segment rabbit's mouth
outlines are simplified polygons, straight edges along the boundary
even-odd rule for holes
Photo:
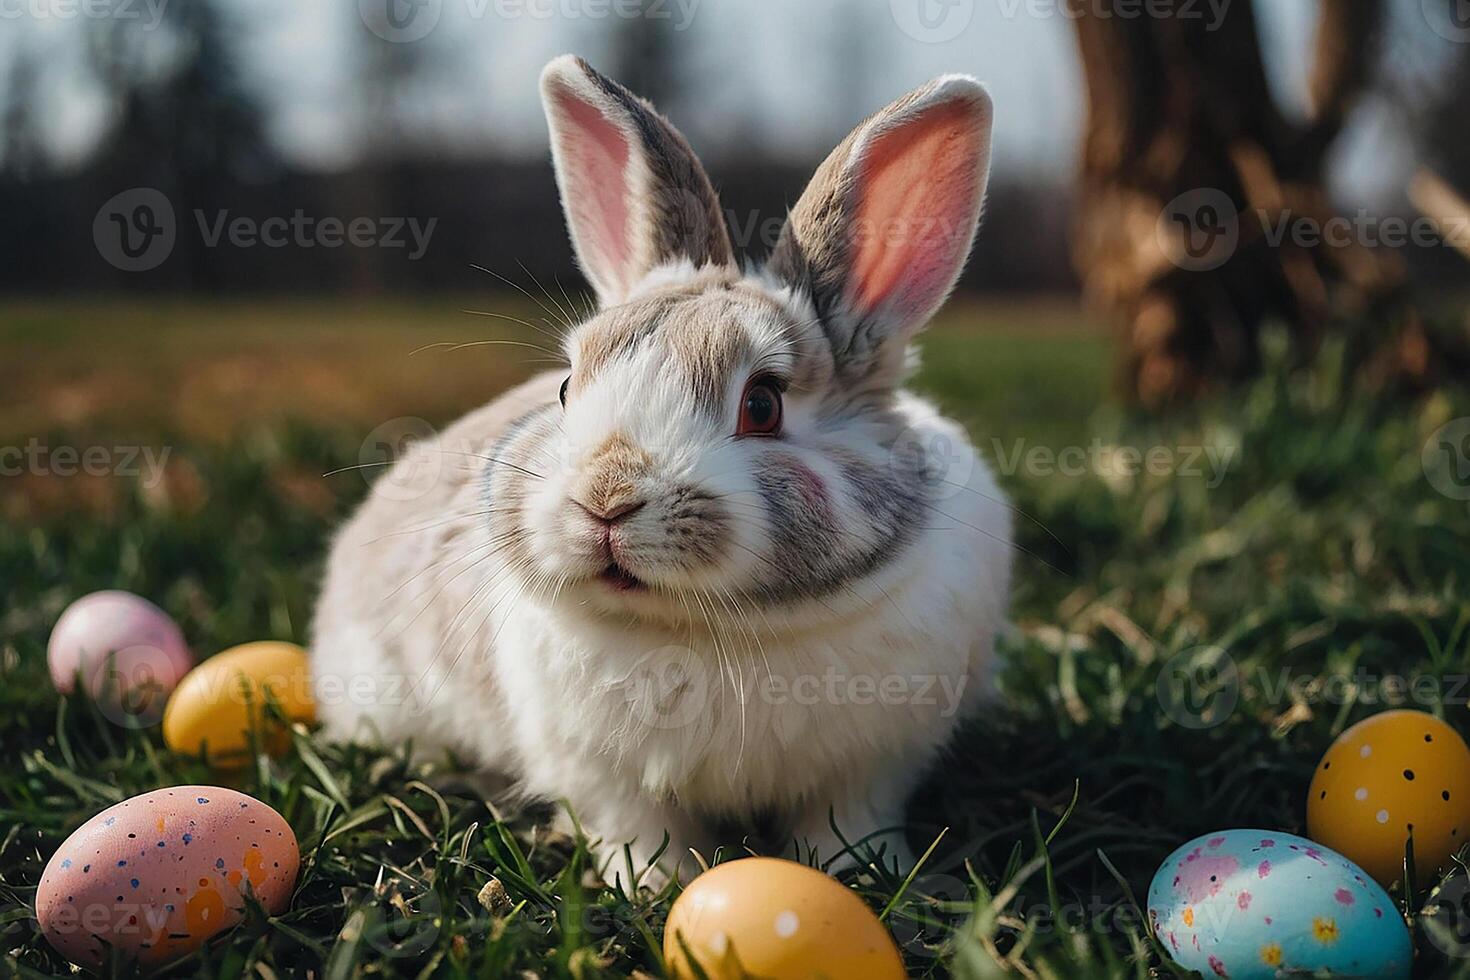
[[[647,589],[646,584],[615,562],[610,564],[598,575],[599,579],[617,591],[622,592],[642,591]]]

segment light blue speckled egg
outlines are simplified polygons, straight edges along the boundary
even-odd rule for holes
[[[1239,829],[1202,836],[1182,845],[1163,864],[1149,887],[1148,912],[1160,942],[1179,964],[1202,974],[1244,980],[1274,980],[1279,970],[1324,971],[1329,975],[1400,980],[1409,978],[1412,960],[1409,932],[1387,893],[1347,858],[1300,837],[1271,831]]]

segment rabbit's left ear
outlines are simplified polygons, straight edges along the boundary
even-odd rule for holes
[[[988,178],[992,106],[983,85],[967,75],[943,76],[889,104],[856,129],[821,165],[789,217],[767,267],[780,280],[811,295],[831,343],[839,372],[850,379],[892,384],[901,377],[905,345],[943,303],[961,273],[973,242]]]
[[[733,265],[733,252],[720,203],[703,169],[682,135],[647,103],[574,56],[564,55],[547,64],[541,77],[542,98],[550,129],[557,182],[578,262],[604,307],[623,302],[642,277],[659,265],[687,259],[697,268],[708,264]]]

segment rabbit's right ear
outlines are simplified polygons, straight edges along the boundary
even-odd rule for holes
[[[578,262],[604,307],[624,302],[641,279],[659,265],[688,259],[694,266],[734,264],[733,251],[720,203],[703,169],[684,138],[651,105],[600,74],[579,58],[567,54],[548,63],[541,76],[542,98],[550,129],[556,178]]]
[[[905,345],[940,307],[961,273],[973,241],[988,178],[992,107],[985,89],[969,75],[947,75],[903,96],[860,125],[823,163],[793,209],[767,266],[777,279],[809,295],[833,350],[838,372],[852,384],[893,385],[902,379]]]

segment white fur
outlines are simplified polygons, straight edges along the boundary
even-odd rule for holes
[[[706,851],[717,843],[693,813],[747,815],[770,808],[785,816],[794,839],[830,858],[840,849],[828,826],[829,806],[848,840],[902,825],[904,799],[984,691],[996,632],[1004,621],[1009,575],[1010,519],[1002,494],[958,427],[915,396],[901,395],[900,410],[921,443],[940,436],[961,450],[949,456],[949,473],[969,476],[944,502],[903,558],[823,602],[767,611],[746,625],[714,632],[606,615],[591,599],[576,603],[528,592],[493,552],[480,486],[485,456],[498,433],[493,418],[514,412],[523,389],[459,422],[436,445],[416,447],[397,467],[432,469],[427,457],[442,457],[430,500],[399,500],[400,494],[374,494],[335,542],[316,622],[313,653],[324,723],[343,739],[370,731],[390,743],[411,738],[421,750],[450,749],[490,771],[510,776],[527,794],[566,801],[613,858],[627,841],[640,868],[668,832],[677,858],[687,846]],[[908,700],[934,703],[858,704],[862,693],[830,699],[826,679],[835,669],[840,678],[909,679]],[[614,412],[614,403],[652,405],[676,395],[651,378],[647,397],[610,399],[587,417]],[[815,697],[778,696],[801,678],[821,682]],[[692,702],[666,701],[670,681],[688,677]],[[531,383],[552,392],[559,373]],[[901,835],[888,836],[890,851],[904,854]]]
[[[451,750],[530,795],[566,801],[612,861],[628,843],[641,870],[668,834],[668,873],[692,846],[706,853],[717,843],[715,824],[773,817],[783,838],[830,859],[840,850],[828,813],[849,841],[901,828],[905,798],[983,695],[1009,596],[1011,521],[1003,496],[959,426],[903,390],[833,420],[832,355],[809,297],[757,272],[722,288],[764,292],[722,329],[742,330],[759,362],[738,366],[725,393],[729,419],[736,418],[746,376],[803,362],[820,380],[787,393],[781,440],[733,438],[729,422],[699,411],[678,370],[655,348],[620,354],[581,379],[546,444],[507,476],[494,455],[508,427],[532,408],[554,405],[564,373],[541,375],[457,422],[432,443],[416,446],[383,477],[334,543],[314,624],[313,657],[320,714],[330,734],[413,742],[420,751]],[[820,597],[738,607],[731,593],[761,576],[772,539],[755,475],[773,450],[794,455],[824,486],[840,549],[864,554],[880,534],[836,459],[884,465],[899,443],[932,455],[945,472],[918,532],[866,574]],[[648,505],[620,526],[633,572],[652,588],[625,596],[594,577],[607,561],[591,518],[571,503],[592,456],[615,435],[648,456],[634,489]],[[680,567],[676,543],[664,531],[668,492],[682,483],[708,489],[734,514],[733,544],[699,568]],[[526,497],[518,519],[529,540],[529,559],[512,567],[504,544],[506,503],[486,486],[509,478]],[[703,279],[692,263],[674,262],[619,281],[633,298]],[[790,323],[806,325],[800,353],[791,348]],[[885,843],[906,862],[901,833],[890,833]]]

